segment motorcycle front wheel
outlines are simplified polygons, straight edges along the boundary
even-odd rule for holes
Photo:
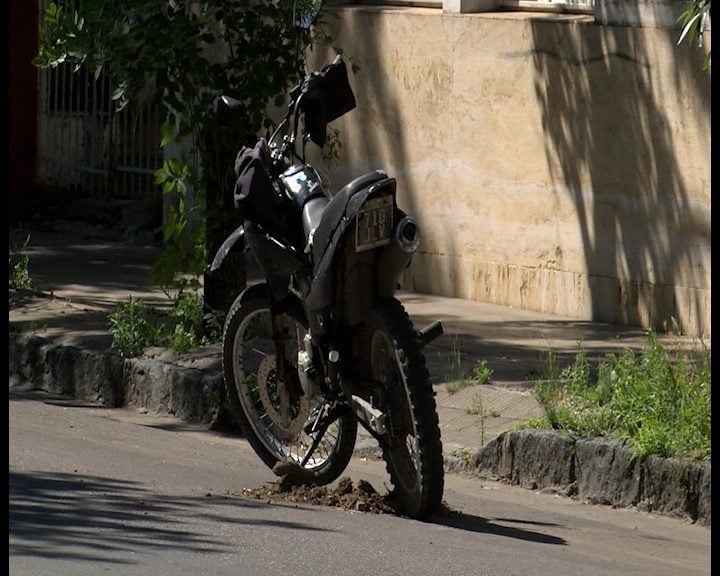
[[[362,347],[364,362],[370,371],[370,377],[379,391],[379,408],[386,413],[386,435],[381,444],[386,465],[393,486],[390,496],[398,512],[414,518],[422,518],[439,511],[444,488],[444,471],[441,438],[434,394],[422,351],[411,322],[402,304],[393,297],[376,302],[363,327]]]
[[[287,371],[286,384],[291,390],[285,399],[281,398],[277,377],[277,364],[271,319],[269,293],[256,290],[250,297],[239,296],[231,307],[225,320],[222,343],[225,387],[231,410],[250,445],[266,465],[272,469],[279,461],[300,465],[309,473],[307,483],[322,485],[330,483],[340,476],[351,459],[356,441],[357,421],[351,413],[345,413],[335,419],[316,443],[317,432],[307,432],[309,426],[327,406],[323,396],[303,393],[297,376],[298,354],[304,351],[303,339],[308,325],[303,308],[299,300],[290,295],[282,305],[284,341]],[[283,416],[282,402],[287,402],[290,413]],[[307,455],[312,444],[316,444],[309,457]]]

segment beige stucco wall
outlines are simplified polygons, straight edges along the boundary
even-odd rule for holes
[[[398,179],[399,205],[419,220],[423,234],[421,248],[405,278],[403,288],[550,312],[584,319],[659,328],[674,318],[686,334],[710,337],[710,73],[700,70],[704,49],[677,45],[678,30],[596,25],[592,16],[527,13],[447,14],[438,9],[345,6],[326,9],[330,32],[349,60],[360,68],[350,76],[359,107],[330,126],[339,129],[342,146],[338,161],[326,165],[333,189],[369,169],[383,168]],[[315,49],[315,64],[329,63],[335,53]]]

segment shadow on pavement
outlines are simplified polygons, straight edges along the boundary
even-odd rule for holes
[[[118,564],[131,564],[135,562],[129,552],[145,549],[173,549],[188,552],[224,554],[235,551],[232,547],[195,529],[198,521],[267,525],[300,530],[325,530],[304,524],[255,518],[238,518],[236,514],[204,513],[208,505],[207,497],[187,498],[162,496],[144,489],[139,483],[75,474],[33,474],[9,472],[9,555],[110,562]],[[212,506],[240,507],[262,509],[266,504],[249,500],[231,499],[212,499]]]
[[[451,511],[431,517],[428,521],[430,523],[472,532],[484,533],[543,544],[565,545],[568,543],[562,538],[529,530],[498,524],[493,521],[477,516]],[[541,526],[557,526],[556,524],[546,523],[538,523],[508,519],[494,519],[498,521],[515,523],[534,524]]]

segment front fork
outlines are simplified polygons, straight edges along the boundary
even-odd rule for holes
[[[285,311],[270,289],[270,307],[272,338],[275,350],[275,365],[277,385],[277,393],[279,405],[279,412],[283,426],[289,426],[293,416],[291,412],[294,401],[304,394],[295,366],[290,363],[287,358],[286,341],[288,336],[285,324]]]
[[[387,431],[385,414],[359,395],[353,393],[351,386],[340,376],[342,359],[339,351],[331,347],[323,364],[325,391],[341,390],[347,403],[361,425],[378,441],[383,441]],[[272,334],[276,355],[277,390],[279,399],[281,420],[286,427],[291,422],[290,403],[290,394],[304,394],[298,375],[293,375],[289,383],[287,376],[290,367],[286,358],[284,313],[271,293],[271,316]],[[314,441],[305,459],[309,458],[330,423],[336,419],[343,409],[335,402],[327,402],[318,417],[306,426],[306,433],[317,433]],[[444,333],[441,321],[437,320],[415,334],[421,349]],[[401,359],[396,358],[402,379],[407,380]],[[350,367],[355,372],[354,367]]]
[[[277,311],[277,307],[274,302],[271,311],[271,317],[272,335],[275,347],[276,357],[276,367],[277,389],[279,404],[279,408],[282,424],[285,428],[289,426],[291,418],[288,386],[287,385],[286,372],[285,335],[284,314]]]

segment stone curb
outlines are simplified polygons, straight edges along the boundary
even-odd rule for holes
[[[220,360],[207,361],[208,352],[179,356],[156,349],[147,349],[145,355],[137,358],[124,359],[114,351],[95,352],[82,350],[76,347],[59,345],[41,337],[21,332],[9,332],[9,372],[32,384],[33,388],[53,394],[61,394],[109,408],[133,408],[162,415],[170,415],[188,423],[205,425],[213,429],[227,427],[228,415],[223,408],[225,396]]]
[[[615,507],[635,507],[641,510],[691,520],[705,526],[711,526],[711,463],[652,456],[645,458],[637,456],[629,447],[605,438],[577,439],[549,430],[524,429],[502,433],[473,455],[465,465],[465,471],[480,478],[490,478],[530,489],[570,496],[595,504],[609,505]]]
[[[577,440],[553,431],[527,429],[502,433],[466,460],[447,455],[443,456],[446,470],[505,482],[526,488],[578,498],[593,504],[602,504],[618,507],[635,507],[641,510],[688,519],[706,526],[711,526],[711,464],[657,457],[639,458],[623,445],[603,438]],[[225,397],[219,351],[213,348],[177,355],[163,349],[146,349],[143,357],[124,359],[113,351],[93,352],[56,344],[36,335],[10,331],[9,336],[9,373],[48,393],[67,395],[76,399],[111,408],[125,407],[172,416],[189,423],[206,425],[211,429],[236,429],[229,414],[224,407]],[[375,441],[361,442],[355,447],[358,455],[380,459],[381,453]]]

